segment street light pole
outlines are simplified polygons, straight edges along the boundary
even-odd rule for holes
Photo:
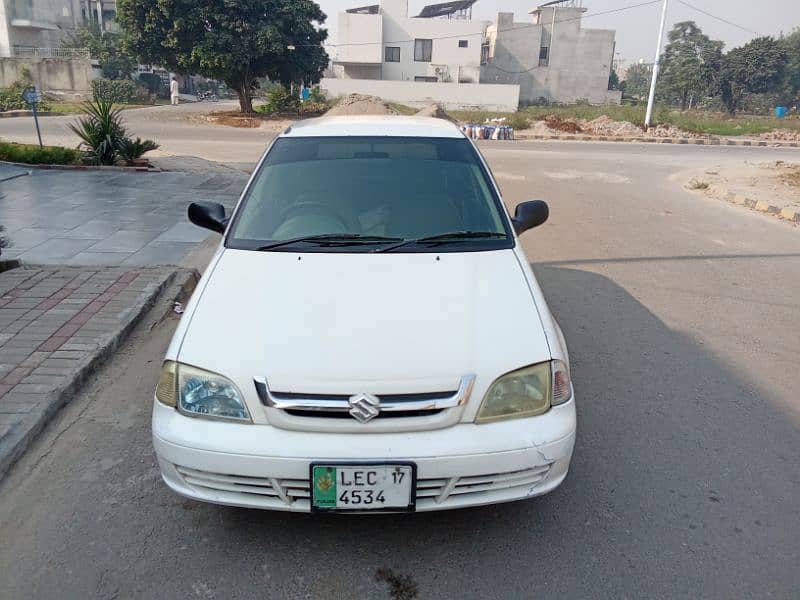
[[[645,121],[645,129],[649,129],[651,122],[652,115],[655,97],[656,83],[659,71],[663,40],[668,4],[668,0],[664,0],[663,5],[657,45],[652,75]]]

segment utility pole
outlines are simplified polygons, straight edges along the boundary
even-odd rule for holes
[[[645,129],[649,129],[651,122],[652,115],[655,97],[656,83],[659,71],[663,40],[668,4],[668,0],[663,0],[663,5],[657,45],[652,75],[645,121]]]

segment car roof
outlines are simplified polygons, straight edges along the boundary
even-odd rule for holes
[[[286,130],[280,137],[332,137],[355,136],[415,137],[426,138],[464,138],[463,134],[455,124],[447,120],[428,117],[369,115],[367,116],[338,116],[307,119],[299,121]]]

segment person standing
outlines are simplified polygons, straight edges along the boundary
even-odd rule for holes
[[[177,80],[173,75],[170,85],[170,90],[171,104],[176,107],[179,103],[179,86]]]

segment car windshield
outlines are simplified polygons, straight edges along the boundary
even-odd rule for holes
[[[488,175],[474,147],[467,139],[374,137],[286,137],[276,141],[263,162],[236,216],[226,243],[228,247],[255,250],[330,252],[372,252],[382,248],[398,252],[455,251],[505,248],[513,246],[507,222]]]

